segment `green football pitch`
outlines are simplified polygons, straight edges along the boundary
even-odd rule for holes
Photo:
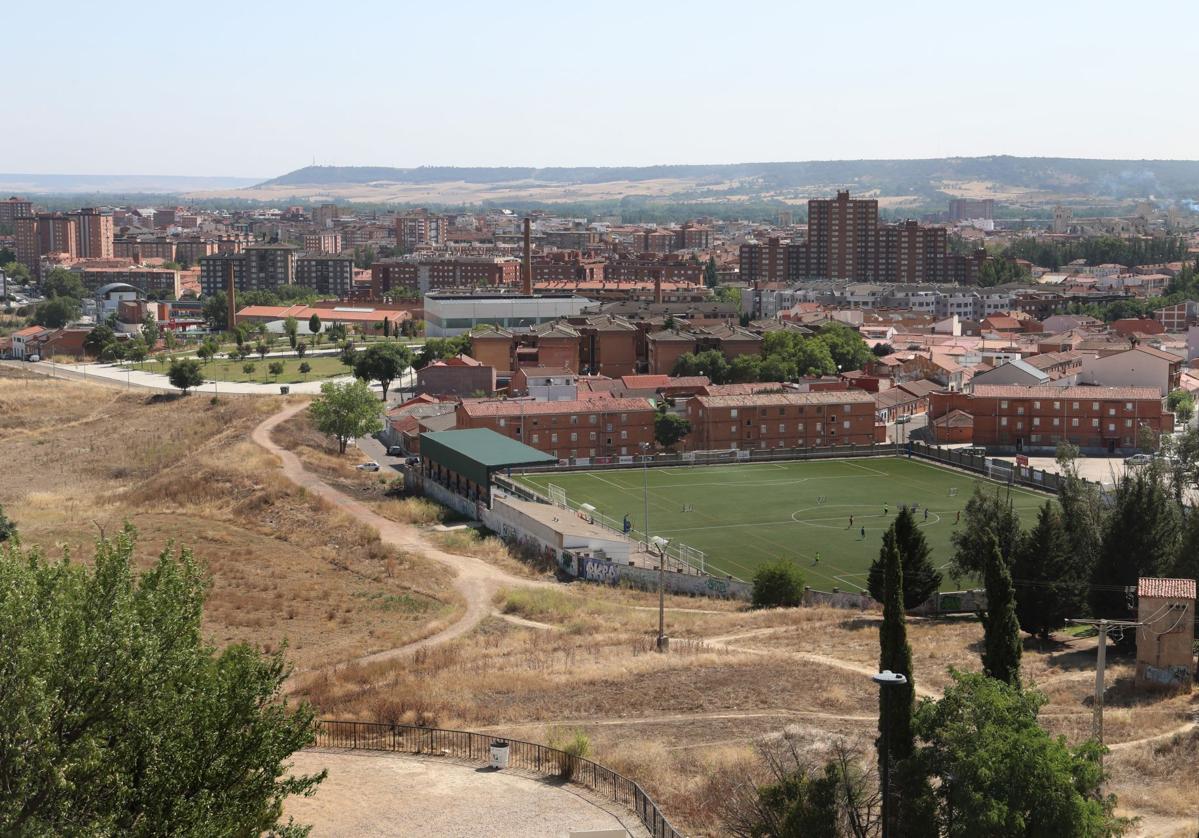
[[[704,552],[707,569],[750,580],[758,564],[782,557],[798,563],[808,584],[819,589],[863,590],[869,565],[878,556],[882,534],[902,505],[917,506],[916,518],[931,547],[934,563],[944,568],[952,554],[951,535],[958,525],[957,513],[965,506],[978,483],[1007,497],[1008,487],[973,475],[902,457],[649,468],[648,475],[650,533]],[[550,483],[564,489],[571,507],[586,503],[617,523],[627,515],[638,537],[644,524],[643,469],[537,473],[513,476],[544,495]],[[1033,525],[1037,510],[1047,496],[1013,487],[1010,502],[1026,527]],[[943,588],[953,589],[947,576]]]

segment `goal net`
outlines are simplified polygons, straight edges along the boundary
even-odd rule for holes
[[[1009,464],[994,460],[989,460],[987,466],[988,475],[991,479],[1003,482],[1011,482],[1013,477],[1013,467]]]
[[[564,488],[555,484],[547,484],[547,496],[552,504],[561,508],[568,508],[567,497],[566,492]]]

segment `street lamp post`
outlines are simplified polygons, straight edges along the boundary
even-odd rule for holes
[[[669,640],[664,631],[664,591],[666,548],[669,543],[667,539],[656,536],[650,541],[658,553],[659,565],[659,624],[656,648],[658,652],[667,652]]]
[[[872,676],[872,680],[880,686],[881,714],[883,716],[882,745],[880,761],[880,769],[882,793],[882,838],[888,838],[892,833],[892,824],[893,816],[890,795],[890,721],[887,715],[888,701],[887,695],[890,687],[902,686],[908,683],[907,677],[901,673],[894,673],[888,669]]]

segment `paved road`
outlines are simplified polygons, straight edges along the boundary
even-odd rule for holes
[[[164,374],[145,372],[115,365],[94,363],[65,365],[48,362],[31,363],[16,361],[5,361],[0,363],[26,372],[67,379],[103,383],[131,388],[138,387],[163,392],[177,392]],[[280,396],[280,385],[250,382],[208,381],[191,392],[200,393]],[[343,382],[353,380],[353,376],[345,375],[330,379],[322,379],[289,384],[291,394],[319,395],[321,385],[327,381]],[[400,382],[395,382],[389,392],[389,402],[393,392],[398,392],[398,384],[411,388],[414,384],[415,374],[410,368]],[[377,384],[371,384],[372,389],[381,394],[381,387]]]
[[[285,803],[284,814],[313,827],[312,836],[362,836],[380,838],[420,835],[471,838],[566,838],[572,831],[626,829],[639,838],[648,834],[630,810],[613,806],[572,785],[560,785],[523,774],[492,770],[433,758],[354,751],[309,750],[296,753],[291,759],[297,773],[313,773],[326,768],[330,774],[311,798],[291,798]]]

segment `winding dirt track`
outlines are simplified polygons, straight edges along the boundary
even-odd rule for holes
[[[374,512],[370,507],[328,484],[307,470],[293,453],[277,445],[270,436],[273,429],[307,407],[305,402],[287,407],[269,417],[254,429],[251,436],[254,442],[279,458],[283,473],[287,478],[307,491],[326,500],[357,520],[375,529],[384,542],[402,550],[415,552],[448,566],[455,572],[454,586],[465,601],[466,609],[460,619],[438,633],[414,642],[354,659],[355,663],[373,663],[393,659],[464,636],[492,613],[491,601],[496,591],[504,587],[551,587],[550,583],[513,576],[479,559],[445,552],[428,542],[415,527],[394,522]]]

